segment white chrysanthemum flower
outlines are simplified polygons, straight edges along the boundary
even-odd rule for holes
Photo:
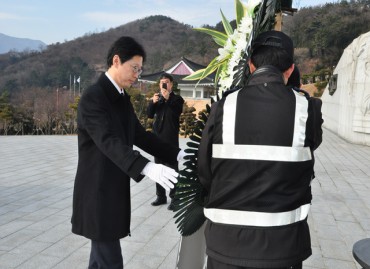
[[[240,24],[238,28],[240,32],[244,33],[242,34],[250,33],[251,30],[253,25],[253,21],[252,17],[248,16],[244,16],[242,19]]]
[[[253,12],[256,6],[260,4],[263,0],[249,0],[247,4],[243,4],[245,8],[245,12],[243,17],[237,27],[232,34],[228,36],[228,39],[224,47],[218,50],[219,54],[217,60],[220,61],[224,59],[229,58],[226,69],[221,72],[219,76],[219,83],[220,94],[229,89],[232,85],[235,72],[236,74],[235,68],[239,63],[245,52],[248,43],[248,39],[251,32],[253,28]]]
[[[224,48],[219,48],[218,50],[219,56],[217,58],[218,61],[222,61],[224,59],[229,55],[229,51],[228,51]]]
[[[226,90],[230,88],[232,84],[233,80],[233,77],[232,76],[228,76],[228,78],[227,76],[223,82],[225,89]]]
[[[254,8],[262,2],[262,0],[249,0],[247,4],[245,6],[245,16],[248,13],[250,17],[253,15]]]
[[[243,51],[243,53],[246,48],[247,44],[247,40],[246,40],[248,37],[248,35],[244,36],[247,38],[245,40],[243,39],[239,41],[236,45],[236,50],[241,51]]]

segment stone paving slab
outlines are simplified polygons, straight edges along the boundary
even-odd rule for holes
[[[72,234],[70,221],[73,186],[77,162],[77,136],[1,136],[0,141],[0,269],[87,268],[90,248],[90,242],[85,238]],[[309,216],[313,254],[304,264],[304,269],[354,269],[359,268],[352,256],[352,246],[356,241],[370,236],[370,147],[351,144],[325,129],[324,134],[324,142],[316,152],[316,177],[312,183],[313,197],[312,207]],[[132,182],[132,236],[121,240],[125,269],[174,269],[180,239],[173,217],[173,213],[167,210],[167,206],[153,207],[149,204],[155,197],[155,184],[148,178],[139,183]],[[180,139],[180,145],[185,146],[186,139]]]

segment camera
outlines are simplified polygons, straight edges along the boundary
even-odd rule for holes
[[[158,98],[158,103],[160,104],[164,102],[164,98],[161,92],[158,93],[159,100]]]
[[[167,89],[167,83],[163,83],[162,86],[163,89]]]
[[[164,102],[165,100],[162,94],[160,93],[158,94],[159,98],[158,103],[160,104]]]

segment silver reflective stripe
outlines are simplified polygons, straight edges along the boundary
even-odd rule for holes
[[[295,120],[294,127],[294,133],[292,146],[295,147],[304,147],[305,136],[306,128],[306,123],[308,116],[308,103],[306,97],[297,92],[293,90],[296,100]]]
[[[252,160],[280,161],[289,162],[298,162],[310,160],[312,159],[311,152],[309,147],[297,147],[299,148],[291,147],[276,146],[254,145],[242,145],[220,144],[212,144],[212,157],[215,158],[231,159]]]
[[[258,212],[249,211],[229,210],[225,209],[205,208],[204,213],[207,218],[213,222],[217,223],[248,226],[266,227],[287,225],[303,220],[307,217],[310,208],[310,204],[306,204],[294,210],[285,212],[274,213]]]
[[[232,159],[255,160],[277,161],[294,162],[298,162],[310,160],[312,159],[311,152],[309,147],[304,147],[306,128],[306,123],[308,116],[308,103],[306,97],[294,91],[296,102],[293,139],[292,143],[292,147],[261,145],[235,145],[235,131],[236,109],[239,90],[227,96],[224,105],[224,111],[222,127],[222,134],[223,144],[213,144],[213,149],[212,158],[219,158]]]
[[[227,96],[224,104],[223,119],[222,127],[223,131],[222,137],[224,145],[225,144],[234,144],[235,142],[235,129],[236,113],[237,99],[239,91],[239,90],[232,93]]]

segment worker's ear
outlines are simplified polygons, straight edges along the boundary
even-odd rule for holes
[[[250,59],[249,58],[248,64],[250,71],[250,73],[253,73],[256,69],[255,65],[252,63]]]
[[[284,80],[285,84],[287,84],[287,82],[292,73],[294,69],[294,64],[292,64],[287,70],[283,72]]]

